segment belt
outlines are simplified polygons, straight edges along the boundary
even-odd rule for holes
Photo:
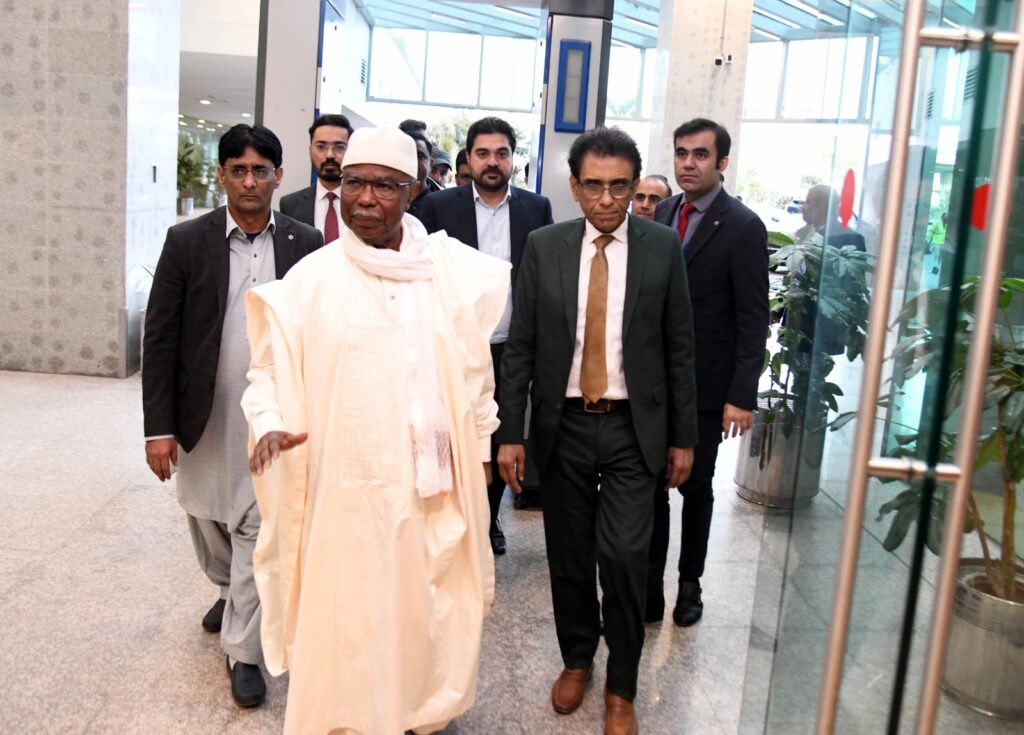
[[[629,410],[629,399],[600,399],[596,402],[588,403],[581,397],[570,397],[565,399],[565,405],[577,408],[587,413],[594,413],[603,414],[614,413]]]

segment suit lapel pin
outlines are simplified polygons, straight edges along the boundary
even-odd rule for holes
[[[293,234],[289,234],[288,237],[289,240],[293,240],[294,239],[294,235]]]
[[[717,220],[713,222],[714,226],[718,226],[719,224],[719,220],[718,222]]]

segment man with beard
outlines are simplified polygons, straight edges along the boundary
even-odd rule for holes
[[[309,129],[310,139],[309,153],[313,167],[317,175],[317,183],[302,190],[283,196],[280,202],[281,212],[299,221],[313,226],[323,234],[326,244],[339,237],[341,228],[339,187],[341,183],[341,169],[350,136],[354,130],[347,118],[340,114],[326,114],[317,118]]]
[[[490,340],[496,385],[500,384],[500,367],[512,313],[512,296],[527,236],[536,229],[553,223],[551,204],[547,198],[508,185],[516,145],[515,132],[509,123],[497,117],[486,117],[472,124],[467,132],[467,152],[471,178],[470,183],[436,193],[424,200],[421,219],[429,232],[444,231],[464,243],[512,264],[511,281],[505,312]],[[491,518],[490,535],[493,553],[501,555],[506,552],[506,541],[497,515],[506,484],[495,472],[488,490]]]
[[[408,207],[408,213],[421,220],[424,203],[428,196],[439,189],[436,183],[429,176],[433,151],[432,145],[424,134],[415,131],[405,133],[414,140],[416,146],[417,162],[417,181],[419,185],[419,194],[413,198]]]

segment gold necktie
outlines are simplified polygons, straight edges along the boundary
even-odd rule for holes
[[[615,239],[610,235],[602,234],[594,242],[596,252],[591,264],[585,322],[584,343],[581,369],[580,386],[584,399],[588,404],[602,399],[607,388],[607,374],[605,337],[608,289],[608,264],[604,250],[607,245]]]

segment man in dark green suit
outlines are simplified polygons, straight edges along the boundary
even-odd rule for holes
[[[626,215],[639,178],[641,159],[633,139],[618,129],[597,128],[578,137],[569,153],[570,185],[585,218],[536,229],[527,240],[518,278],[513,315],[502,366],[498,464],[503,477],[518,494],[527,460],[523,443],[527,392],[532,400],[532,432],[544,506],[544,521],[557,636],[565,668],[552,689],[552,703],[557,712],[568,715],[581,704],[599,639],[600,616],[594,567],[600,576],[605,639],[609,649],[606,686],[606,733],[635,733],[637,725],[632,706],[644,636],[644,609],[648,549],[652,530],[654,493],[666,491],[656,480],[663,471],[673,487],[689,475],[697,435],[693,329],[685,267],[677,233],[666,227]]]

